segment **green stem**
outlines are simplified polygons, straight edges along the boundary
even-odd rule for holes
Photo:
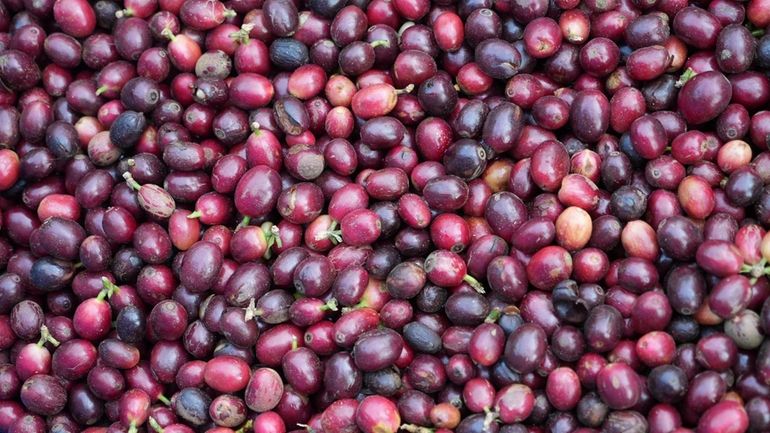
[[[102,289],[98,294],[96,298],[97,300],[102,301],[106,298],[108,294],[108,290],[106,289]]]
[[[275,231],[278,229],[271,222],[267,221],[260,226],[266,241],[265,253],[263,254],[263,258],[267,260],[271,259],[272,253],[271,247],[276,244],[279,240],[275,234]]]
[[[107,85],[103,85],[96,89],[95,94],[98,96],[109,90],[108,86]]]
[[[338,223],[336,220],[333,219],[326,232],[324,232],[327,238],[331,238],[332,242],[336,244],[342,242],[341,234],[341,230],[336,230]]]
[[[186,217],[189,219],[196,219],[201,217],[202,215],[202,213],[198,210],[196,210],[192,212]]]
[[[242,427],[237,430],[236,429],[236,433],[244,433],[251,429],[253,426],[253,420],[248,420]]]
[[[244,216],[242,220],[239,225],[239,226],[243,227],[248,226],[251,220],[251,217],[247,216]]]
[[[400,429],[410,433],[433,433],[435,430],[431,428],[420,426],[413,424],[401,424]]]
[[[485,294],[485,290],[481,283],[473,277],[468,274],[467,274],[463,277],[463,281],[464,281],[470,285],[474,290],[481,294]]]
[[[770,268],[766,267],[767,261],[764,257],[758,263],[753,265],[745,264],[741,265],[740,273],[749,274],[752,278],[756,279],[763,275],[766,275],[770,273]]]
[[[280,235],[280,230],[278,226],[273,225],[270,230],[271,230],[275,242],[275,244],[278,248],[282,248],[282,241]]]
[[[400,37],[404,31],[411,27],[415,25],[415,23],[411,21],[407,21],[398,29],[397,33],[399,36]]]
[[[138,191],[141,187],[141,185],[133,179],[132,175],[128,172],[123,172],[123,177],[128,185],[133,189]]]
[[[414,84],[409,84],[403,89],[396,89],[396,93],[397,95],[401,94],[405,94],[410,93],[414,90],[415,86]]]
[[[267,239],[268,238],[272,235],[271,227],[272,229],[273,223],[269,221],[266,221],[260,225],[260,228]]]
[[[327,237],[331,239],[332,243],[336,245],[342,242],[341,231],[342,230],[332,230],[326,232]]]
[[[697,75],[697,74],[692,68],[688,68],[680,77],[678,81],[674,84],[677,88],[681,87],[688,81]]]
[[[250,39],[249,36],[255,25],[251,23],[246,23],[248,24],[243,24],[239,30],[232,33],[228,36],[232,39],[243,45],[248,44]]]
[[[488,408],[483,408],[486,413],[486,414],[484,422],[485,431],[489,431],[490,427],[492,423],[497,422],[498,418],[498,416],[497,412],[493,411]]]
[[[362,297],[360,301],[356,304],[351,307],[345,307],[341,310],[343,314],[353,310],[370,307],[370,305],[367,300],[366,297]]]
[[[336,299],[332,298],[324,304],[321,308],[322,311],[338,311],[338,303]]]
[[[132,17],[135,14],[130,9],[126,8],[118,11],[115,14],[116,18]]]
[[[494,323],[498,320],[502,313],[500,309],[498,308],[494,308],[487,316],[485,319],[485,323]]]
[[[102,292],[106,292],[106,296],[109,297],[113,296],[115,293],[119,292],[120,288],[105,277],[102,277],[103,290],[100,292],[100,296]]]
[[[110,282],[105,278],[107,277],[103,277],[103,288],[97,295],[96,299],[102,301],[106,298],[109,298],[115,294],[119,289],[119,287],[115,285]],[[107,283],[104,282],[104,280],[107,280]]]
[[[372,48],[376,48],[382,46],[389,46],[390,44],[391,43],[387,40],[376,40],[369,43]]]
[[[136,423],[135,421],[131,421],[128,431],[128,433],[137,433],[138,430],[137,429]]]
[[[161,402],[167,406],[171,406],[171,403],[169,399],[162,394],[160,394],[157,396],[157,400]]]
[[[51,335],[49,330],[46,325],[42,325],[40,329],[40,333],[41,335],[39,340],[37,344],[39,347],[43,347],[47,343],[51,343],[54,347],[58,347],[61,343]]]
[[[761,38],[765,34],[764,30],[760,29],[757,29],[751,32],[752,36],[756,37],[757,38]]]
[[[165,37],[171,41],[174,41],[176,37],[170,28],[166,27],[161,32],[161,36]]]
[[[229,18],[235,17],[237,14],[234,10],[230,9],[226,9],[223,14],[223,15],[226,19]]]
[[[148,423],[153,430],[158,433],[162,433],[164,430],[162,426],[152,417],[148,417]]]

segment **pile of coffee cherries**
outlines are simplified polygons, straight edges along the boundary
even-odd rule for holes
[[[0,433],[770,433],[770,91],[770,0],[0,0]]]

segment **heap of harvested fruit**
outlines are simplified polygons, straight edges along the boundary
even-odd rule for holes
[[[0,0],[0,433],[769,433],[770,429],[770,98],[770,0],[66,0]]]

